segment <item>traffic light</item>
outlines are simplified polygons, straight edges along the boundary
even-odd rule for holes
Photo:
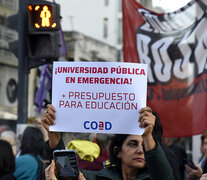
[[[60,30],[60,7],[58,4],[54,3],[46,2],[44,0],[43,4],[37,3],[29,4],[28,7],[29,25],[29,31],[30,33],[44,31],[56,31]]]
[[[58,4],[45,1],[34,1],[28,4],[28,57],[30,61],[38,60],[43,59],[47,61],[48,60],[55,60],[59,57],[60,31],[59,33],[60,27],[60,5]]]

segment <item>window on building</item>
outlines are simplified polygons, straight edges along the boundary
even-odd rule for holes
[[[0,25],[6,25],[6,17],[1,15],[0,16]]]
[[[104,2],[105,6],[109,6],[109,0],[104,0]]]
[[[0,26],[0,39],[3,39],[3,28],[4,27]]]
[[[104,18],[103,23],[103,37],[106,38],[108,37],[108,18]]]
[[[80,58],[80,61],[85,62],[87,62],[90,61],[84,58]]]
[[[97,58],[97,61],[100,62],[108,62],[106,60],[101,58]]]
[[[11,30],[6,27],[0,25],[0,39],[7,40],[5,41],[16,40],[18,37],[18,35],[16,31]]]
[[[118,44],[121,44],[123,40],[123,35],[122,31],[123,33],[122,26],[122,19],[119,19],[118,22],[118,42],[117,40]]]
[[[6,7],[16,10],[18,9],[18,1],[16,0],[0,0],[0,4],[1,4]]]

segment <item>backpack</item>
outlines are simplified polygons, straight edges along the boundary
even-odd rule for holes
[[[38,162],[38,167],[37,180],[45,180],[45,169],[46,169],[48,165],[46,161],[39,158],[37,155],[31,154]]]

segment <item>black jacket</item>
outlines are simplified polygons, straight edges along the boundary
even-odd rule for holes
[[[149,151],[144,151],[145,155],[145,158],[147,166],[147,170],[143,170],[134,180],[174,180],[173,172],[160,145],[158,142],[156,146],[153,150]],[[111,167],[109,168],[105,168],[100,171],[91,171],[81,170],[84,176],[87,180],[123,180],[121,173],[117,171],[115,167]],[[54,149],[50,149],[48,141],[46,144],[46,150],[50,158],[52,158],[52,154],[55,149],[64,149],[65,149],[65,147],[63,141],[61,140],[57,146],[56,148]]]

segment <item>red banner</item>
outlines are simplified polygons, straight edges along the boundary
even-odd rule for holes
[[[165,137],[178,137],[189,136],[202,133],[207,127],[207,28],[207,4],[205,0],[199,0],[190,2],[184,7],[172,13],[158,14],[146,9],[134,0],[123,0],[123,20],[124,62],[139,62],[148,64],[148,105],[159,114],[163,127]]]

